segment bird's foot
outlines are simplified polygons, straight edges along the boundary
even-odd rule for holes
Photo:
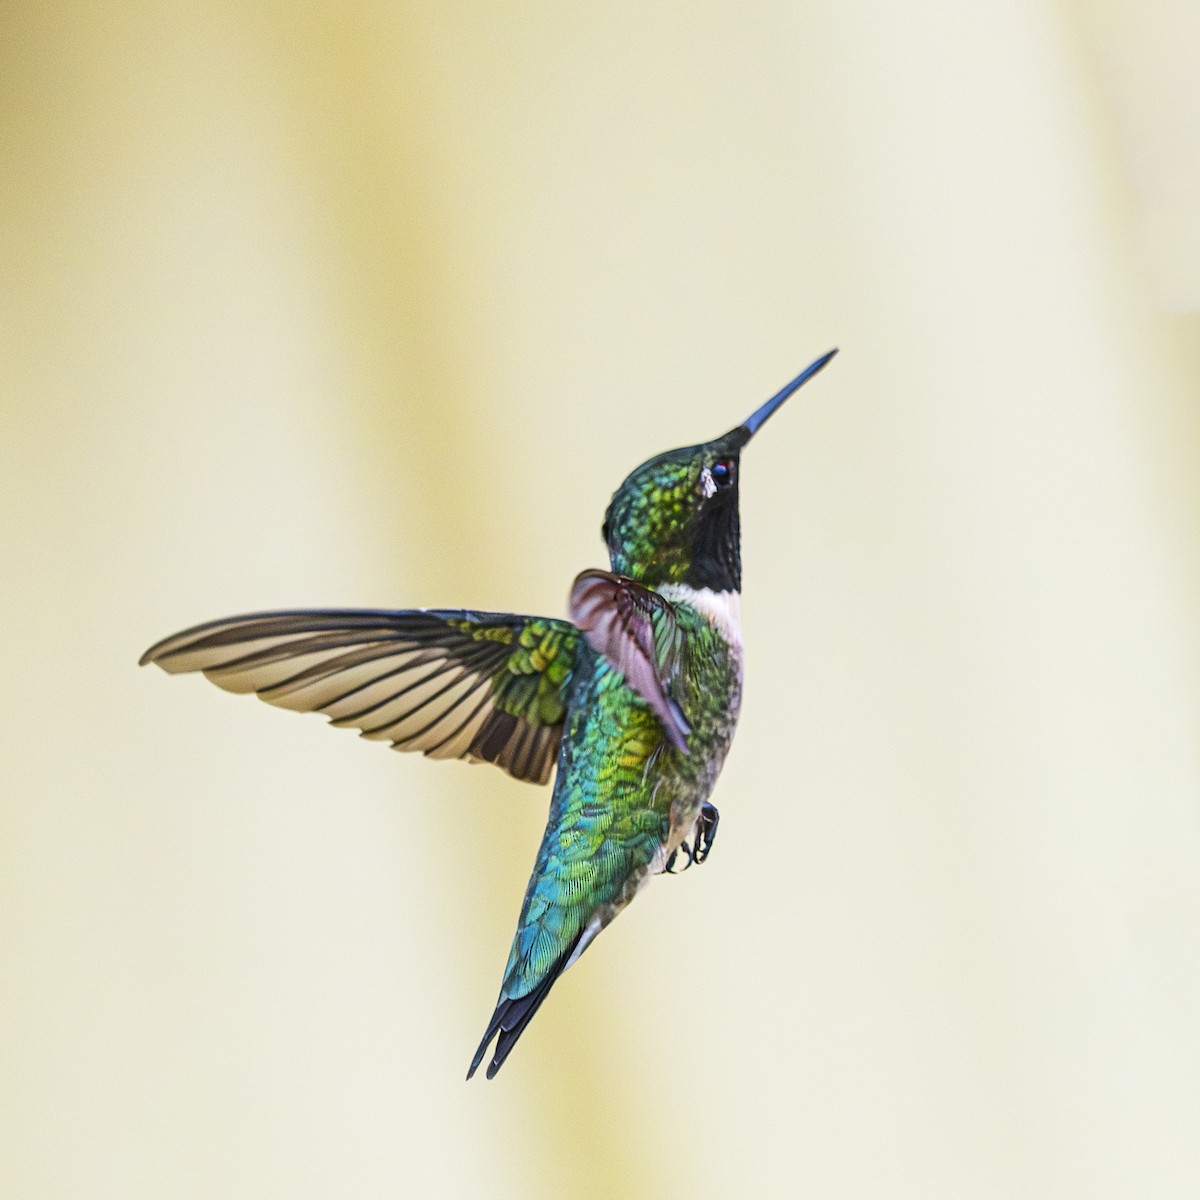
[[[696,860],[691,845],[685,841],[670,855],[665,865],[665,872],[671,874],[679,874],[688,869]],[[680,851],[685,855],[687,860],[685,864],[677,870],[676,864]]]
[[[706,801],[702,804],[695,828],[695,846],[692,856],[692,861],[699,865],[708,859],[715,840],[719,819],[719,813],[715,806]]]
[[[698,865],[706,861],[714,844],[719,818],[719,811],[710,803],[704,801],[693,828],[694,832],[693,842],[683,841],[668,859],[664,869],[666,873],[677,874],[681,873],[693,865]],[[681,852],[686,858],[686,862],[677,869],[676,865]]]

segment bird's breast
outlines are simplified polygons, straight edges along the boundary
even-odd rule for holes
[[[658,590],[663,597],[673,603],[684,603],[707,620],[735,653],[740,663],[742,642],[740,604],[740,592],[732,590],[718,591],[708,588],[695,588],[686,584],[664,584]]]

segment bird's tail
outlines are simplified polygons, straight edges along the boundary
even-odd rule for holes
[[[481,1064],[491,1042],[496,1039],[495,1050],[486,1071],[486,1078],[493,1079],[559,977],[569,964],[583,934],[582,930],[570,943],[539,982],[528,993],[515,998],[502,995],[473,1059],[467,1077],[469,1081]]]

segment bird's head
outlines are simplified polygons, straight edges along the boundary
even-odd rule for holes
[[[829,351],[739,425],[714,441],[665,452],[640,465],[623,482],[611,500],[601,533],[609,548],[612,569],[651,588],[676,583],[720,592],[741,590],[739,505],[740,452],[768,418],[795,391],[827,364],[837,351]]]

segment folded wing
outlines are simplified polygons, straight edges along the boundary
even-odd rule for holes
[[[546,618],[452,610],[313,610],[252,614],[190,628],[151,647],[140,659],[174,673],[201,671],[221,688],[238,693],[254,693],[269,703],[298,711],[325,713],[334,725],[359,729],[361,736],[434,757],[493,762],[515,778],[545,784],[556,758],[565,712],[565,699],[580,633],[570,622]]]
[[[686,641],[676,619],[674,606],[666,598],[631,579],[605,571],[591,570],[579,574],[573,586],[568,611],[593,650],[608,660],[659,717],[669,741],[678,749],[686,752],[690,730],[677,697],[686,667]]]

